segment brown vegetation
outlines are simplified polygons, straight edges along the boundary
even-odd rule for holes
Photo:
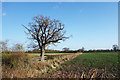
[[[41,78],[43,74],[47,73],[48,72],[49,72],[57,67],[62,63],[70,59],[75,57],[81,53],[76,53],[74,54],[69,54],[54,56],[56,55],[52,56],[46,56],[48,57],[46,61],[42,62],[40,61],[39,56],[31,56],[27,54],[12,54],[8,56],[2,55],[4,56],[3,60],[2,69],[2,77],[5,78],[30,78],[28,77],[35,78]]]

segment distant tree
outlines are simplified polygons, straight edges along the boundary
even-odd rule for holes
[[[0,41],[0,53],[2,53],[2,41]]]
[[[23,44],[16,43],[18,44],[14,44],[12,48],[13,51],[21,52],[25,51],[24,50]]]
[[[83,52],[84,51],[84,47],[82,47]]]
[[[114,51],[115,51],[119,50],[119,46],[118,45],[114,45],[112,46]]]
[[[76,50],[79,52],[84,52],[84,47],[81,47],[83,48]]]
[[[50,45],[51,44],[58,43],[59,41],[67,39],[69,37],[65,37],[64,24],[63,24],[58,20],[52,20],[48,17],[46,15],[46,17],[39,15],[41,16],[37,16],[32,19],[35,20],[31,23],[29,23],[28,27],[27,27],[23,25],[27,30],[29,32],[27,33],[30,37],[30,39],[34,40],[38,44],[39,48],[41,51],[41,56],[40,54],[41,58],[41,61],[44,61],[44,55],[46,46]]]
[[[1,49],[0,48],[1,52],[5,52],[4,53],[8,51],[8,40],[4,41],[1,41],[0,43],[0,47]]]
[[[66,48],[66,47],[61,50],[65,51],[69,51],[69,48]]]

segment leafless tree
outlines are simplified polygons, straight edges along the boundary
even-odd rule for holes
[[[2,53],[2,41],[0,41],[0,53]]]
[[[4,52],[4,54],[7,50],[8,52],[8,41],[10,40],[4,40],[6,41],[1,41],[0,44],[0,52]]]
[[[12,47],[12,51],[23,52],[24,50],[23,44],[17,43],[18,44],[14,44]]]
[[[46,16],[47,17],[45,17],[41,15],[40,15],[38,16],[37,16],[33,18],[33,22],[29,23],[29,25],[27,26],[22,25],[27,29],[27,32],[26,32],[29,36],[30,34],[30,39],[32,39],[36,41],[38,45],[40,50],[41,50],[41,56],[40,54],[41,58],[41,61],[45,61],[44,60],[45,47],[51,44],[58,43],[59,41],[67,39],[69,37],[65,37],[64,23],[63,25],[59,20],[53,19],[53,20]]]

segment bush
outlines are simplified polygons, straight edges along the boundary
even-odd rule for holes
[[[24,68],[28,66],[31,66],[31,57],[26,53],[13,53],[9,54],[2,54],[2,65],[9,67],[8,66],[11,68]]]

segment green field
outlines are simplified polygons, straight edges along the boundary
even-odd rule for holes
[[[72,54],[70,53],[45,53],[45,55],[55,55],[66,54]],[[31,55],[40,55],[40,53],[28,53]]]
[[[82,72],[85,72],[87,75],[91,69],[100,69],[100,70],[104,69],[106,73],[106,74],[110,74],[109,73],[115,76],[117,76],[118,66],[118,54],[114,52],[105,52],[103,53],[84,53],[81,55],[79,55],[75,58],[68,61],[67,61],[61,65],[61,67],[57,69],[57,73],[56,71],[51,73],[50,77],[52,74],[56,74],[61,72],[63,74],[59,74],[63,76],[65,75],[66,76],[70,74],[71,76],[71,72],[74,76],[77,72],[77,74],[78,76],[78,72],[80,74],[82,74]]]
[[[83,53],[83,54],[78,56],[74,59],[67,62],[64,64],[72,64],[76,65],[85,66],[87,68],[92,67],[97,68],[95,67],[100,68],[105,68],[105,67],[111,71],[116,69],[118,64],[118,54],[116,53]]]

